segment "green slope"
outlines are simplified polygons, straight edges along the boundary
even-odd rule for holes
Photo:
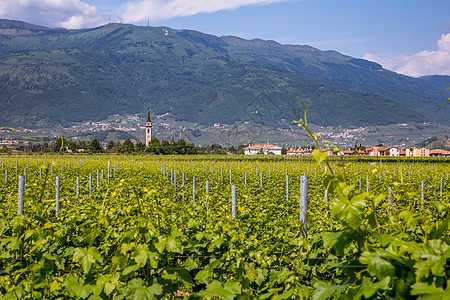
[[[432,75],[428,76],[424,76],[419,78],[421,79],[436,86],[438,88],[443,89],[449,87],[450,81],[450,76],[446,75]]]
[[[280,127],[295,118],[289,108],[298,106],[298,99],[312,102],[309,114],[310,121],[322,125],[366,125],[427,120],[423,115],[387,98],[377,95],[353,91],[300,75],[296,70],[289,70],[274,63],[257,62],[232,50],[230,40],[192,31],[179,31],[168,28],[142,27],[118,24],[109,24],[98,28],[82,30],[48,29],[20,22],[0,20],[0,29],[0,120],[1,124],[23,127],[67,126],[74,122],[89,120],[99,120],[115,113],[123,114],[138,113],[150,108],[156,115],[171,111],[178,119],[209,125],[216,123],[251,122]],[[250,52],[258,53],[256,48]]]
[[[383,69],[381,65],[372,62],[343,55],[334,51],[321,51],[310,46],[282,45],[272,41],[254,40],[245,40],[235,37],[222,37],[229,44],[226,48],[232,56],[236,56],[248,62],[274,66],[312,78],[323,81],[348,89],[383,96],[421,113],[433,121],[449,125],[450,121],[449,115],[450,107],[436,113],[435,110],[446,98],[439,94],[441,89],[430,82],[420,79],[402,75]]]

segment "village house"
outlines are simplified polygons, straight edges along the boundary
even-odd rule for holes
[[[406,148],[405,150],[406,152],[406,156],[421,157],[429,157],[430,155],[430,150],[426,148],[419,148],[413,147],[411,148]]]
[[[450,157],[450,151],[439,149],[430,150],[425,148],[409,147],[411,148],[401,149],[395,146],[376,146],[367,148],[364,150],[341,150],[337,153],[334,153],[333,149],[327,148],[320,149],[321,152],[326,153],[330,156],[334,155],[345,156],[357,155],[370,156],[380,156],[403,157],[407,156],[420,157],[438,156],[445,157]],[[246,155],[254,155],[260,153],[268,154],[269,153],[273,153],[277,155],[281,155],[281,148],[273,145],[255,145],[244,148]],[[307,148],[294,148],[289,149],[286,154],[290,156],[307,155],[311,155],[314,150]]]
[[[400,156],[400,149],[396,147],[390,147],[389,150],[389,154],[387,155],[392,156],[396,156],[396,157]]]
[[[410,156],[414,156],[413,148],[407,148],[403,151],[405,151],[405,156],[409,157]]]
[[[334,152],[332,148],[323,148],[325,149],[321,149],[319,150],[323,153],[328,153],[328,156],[330,156],[334,155]]]
[[[281,155],[281,152],[282,148],[274,145],[266,144],[264,145],[256,145],[245,147],[244,150],[245,155],[254,155],[262,153],[265,155],[271,153],[275,155]]]
[[[371,147],[364,150],[364,154],[370,156],[400,156],[400,149],[396,147],[390,146],[374,146],[376,147]]]
[[[349,156],[354,154],[354,151],[352,150],[341,150],[338,154],[342,156]]]
[[[374,146],[376,147],[372,147],[366,148],[365,151],[364,149],[365,155],[372,156],[379,156],[381,155],[380,148],[381,150],[386,147],[378,147]]]
[[[450,151],[445,150],[441,149],[434,149],[429,151],[429,155],[433,157],[450,157]]]
[[[394,147],[390,146],[383,146],[385,147],[380,147],[378,150],[380,156],[389,156],[390,154],[390,149]]]
[[[303,155],[301,156],[308,155],[312,155],[310,154],[314,151],[313,150],[307,149],[302,149],[300,148],[296,149],[294,148],[287,151],[287,155]]]

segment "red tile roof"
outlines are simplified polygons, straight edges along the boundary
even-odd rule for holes
[[[277,147],[274,145],[268,144],[262,145],[256,144],[258,145],[253,145],[243,148],[246,149],[266,149],[274,147]]]
[[[433,149],[428,153],[433,154],[449,155],[450,155],[450,151],[445,150],[441,149]]]

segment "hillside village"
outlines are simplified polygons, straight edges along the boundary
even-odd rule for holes
[[[444,150],[448,148],[449,141],[447,137],[439,139],[435,137],[430,138],[418,144],[408,146],[404,144],[392,146],[383,146],[379,145],[366,147],[362,146],[352,148],[355,142],[367,142],[365,136],[361,133],[369,131],[370,127],[361,127],[354,129],[344,129],[339,132],[323,131],[322,137],[326,137],[327,140],[341,141],[339,147],[345,149],[336,152],[331,149],[321,149],[321,151],[326,152],[330,155],[341,156],[381,156],[404,157],[450,157],[450,151]],[[132,132],[139,133],[149,129],[147,128],[149,119],[145,122],[143,118],[136,114],[123,117],[119,115],[113,115],[110,119],[99,122],[87,122],[67,128],[62,129],[65,133],[72,132],[82,133],[91,132],[101,132],[109,130]],[[264,144],[256,144],[250,145],[240,142],[240,146],[231,146],[233,151],[229,150],[223,145],[220,149],[222,153],[251,155],[264,154],[296,156],[304,156],[311,155],[314,149],[309,147],[293,146],[288,146],[284,144],[273,145],[268,143]],[[0,148],[18,153],[25,151],[29,142],[21,140],[11,139],[11,134],[9,139],[0,137]],[[165,137],[161,133],[165,130],[169,132],[174,132],[174,124],[166,123],[174,118],[171,116],[166,120],[166,115],[154,116],[158,121],[150,126],[156,134],[158,138]],[[145,149],[145,145],[139,141],[141,138],[137,137],[129,142],[133,144],[133,149],[137,153]],[[106,141],[100,141],[101,147],[104,151],[113,150]],[[197,149],[208,148],[188,138],[188,142],[196,145]],[[215,129],[227,130],[227,124],[215,124]],[[89,151],[89,147],[80,147],[76,151],[74,147],[74,152],[84,152]],[[40,130],[24,129],[21,133],[36,133]],[[10,133],[10,129],[5,128],[0,130],[0,133]],[[74,136],[72,141],[78,141],[78,144],[83,141]],[[150,135],[146,137],[147,145],[152,136],[151,131]],[[176,129],[184,131],[188,127],[184,126]],[[54,134],[53,138],[59,138],[61,135]],[[43,130],[41,133],[50,133]],[[89,146],[89,142],[84,143]],[[204,153],[204,151],[199,151],[199,153]],[[240,149],[238,152],[233,150]],[[219,145],[215,143],[211,145]]]
[[[450,151],[439,149],[429,149],[421,147],[413,147],[402,149],[392,146],[375,146],[360,150],[356,149],[350,150],[342,150],[335,152],[332,148],[320,149],[323,152],[327,152],[329,156],[335,155],[340,156],[360,155],[367,156],[382,156],[405,157],[450,157]],[[291,156],[297,155],[306,156],[311,155],[314,149],[310,148],[292,148],[283,153],[283,148],[275,145],[266,144],[264,145],[252,145],[245,148],[244,149],[246,155],[268,154],[277,155],[285,154]]]

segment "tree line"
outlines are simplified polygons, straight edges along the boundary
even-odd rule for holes
[[[77,152],[108,153],[134,154],[138,153],[159,154],[196,154],[196,149],[194,144],[188,143],[183,140],[169,142],[165,140],[152,139],[147,148],[143,142],[132,143],[131,139],[127,139],[122,143],[119,141],[115,142],[111,140],[103,147],[101,143],[97,139],[93,139],[89,144],[85,141],[77,142],[72,141],[68,142],[63,138],[59,138],[53,147],[53,151],[56,152],[64,151]]]
[[[60,136],[55,142],[30,143],[18,146],[16,149],[22,152],[31,153],[109,153],[132,154],[142,153],[160,155],[181,155],[206,154],[225,155],[229,153],[234,154],[244,154],[244,148],[249,145],[242,145],[226,147],[215,143],[205,146],[199,147],[182,139],[177,141],[172,140],[171,142],[154,138],[150,141],[147,148],[143,142],[133,143],[132,139],[127,139],[122,143],[119,141],[115,142],[111,140],[107,144],[102,144],[97,138],[90,141],[82,140],[78,141],[70,140]],[[7,154],[9,149],[1,149]]]

